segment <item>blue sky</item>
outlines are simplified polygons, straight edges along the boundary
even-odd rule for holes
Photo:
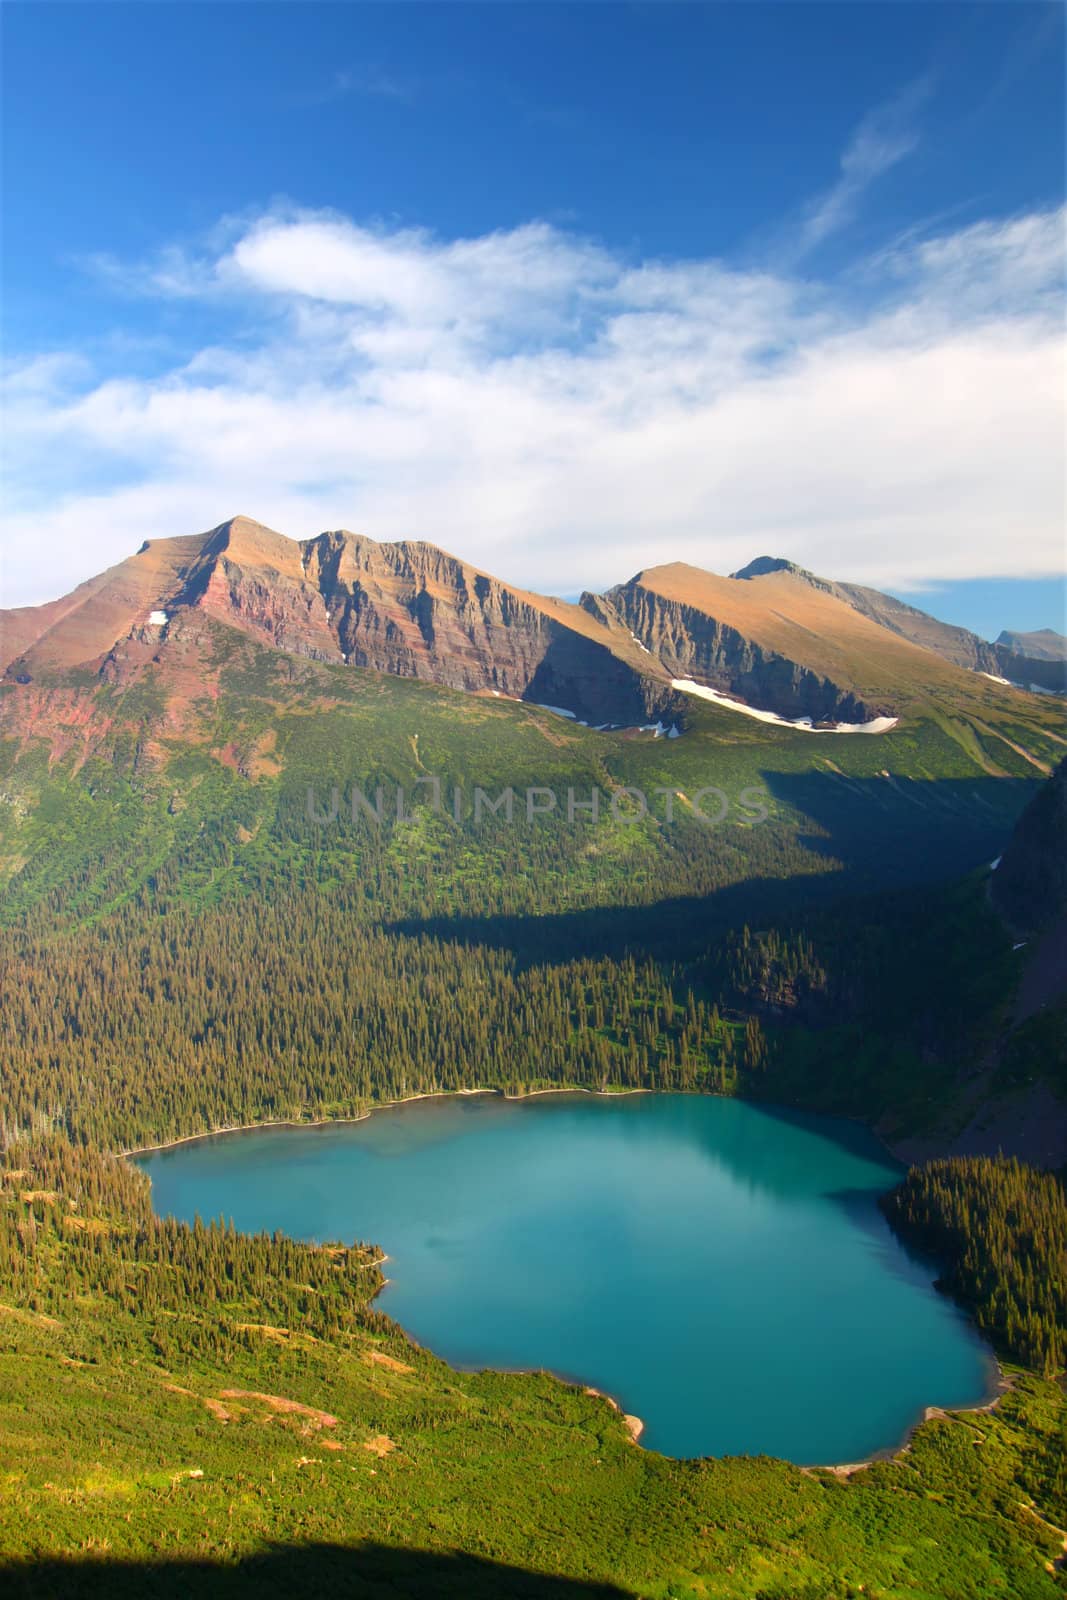
[[[4,14],[4,295],[10,475],[5,587],[13,604],[42,600],[126,554],[145,537],[199,530],[240,509],[300,537],[329,525],[434,540],[516,580],[562,593],[612,583],[655,561],[681,558],[724,572],[763,552],[892,589],[979,629],[1063,625],[1062,259],[1064,183],[1064,13],[1058,6],[925,4],[519,5],[112,4],[11,4]]]

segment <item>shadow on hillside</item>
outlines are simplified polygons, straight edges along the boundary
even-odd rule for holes
[[[664,961],[693,959],[704,952],[712,937],[745,924],[756,928],[797,906],[796,890],[790,895],[779,885],[747,880],[708,897],[679,897],[644,906],[596,907],[574,912],[467,917],[403,918],[384,924],[387,933],[411,937],[425,936],[459,944],[508,951],[519,967],[565,964],[581,958],[653,957]],[[817,874],[804,880],[809,905],[827,903],[844,891],[836,874]]]
[[[458,1552],[430,1552],[365,1544],[348,1548],[336,1545],[279,1546],[231,1565],[202,1561],[51,1560],[0,1563],[0,1581],[6,1600],[122,1600],[126,1597],[152,1596],[152,1600],[197,1600],[200,1596],[230,1600],[290,1600],[295,1597],[365,1600],[522,1600],[630,1600],[630,1593],[609,1584],[571,1580],[528,1572]]]
[[[619,726],[641,725],[655,720],[646,701],[648,686],[633,667],[598,643],[570,630],[555,634],[522,696],[526,704],[571,708],[579,718],[594,726],[609,722]],[[684,710],[684,699],[664,684],[650,697],[665,707],[675,707],[680,721]]]
[[[600,907],[538,915],[408,917],[385,924],[389,932],[508,950],[520,967],[592,957],[646,956],[683,961],[697,957],[716,936],[745,925],[755,929],[844,900],[948,881],[989,862],[1003,849],[1016,820],[1038,784],[1023,780],[992,778],[922,782],[904,779],[844,779],[829,773],[764,774],[776,812],[791,812],[801,820],[795,841],[802,864],[760,852],[753,840],[752,875],[709,894],[664,899],[649,905]],[[813,864],[826,860],[827,871],[812,870]]]

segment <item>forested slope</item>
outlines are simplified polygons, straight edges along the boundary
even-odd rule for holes
[[[885,1198],[886,1213],[899,1231],[948,1264],[943,1279],[944,1287],[964,1302],[997,1346],[1013,1358],[1051,1375],[1063,1369],[1067,1352],[1067,1195],[1057,1174],[1037,1173],[1013,1159],[953,1158],[913,1168],[902,1185]]]

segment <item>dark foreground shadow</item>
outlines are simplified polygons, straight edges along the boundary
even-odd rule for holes
[[[193,1560],[149,1562],[96,1559],[0,1562],[0,1590],[7,1600],[114,1600],[144,1596],[156,1600],[198,1600],[201,1596],[226,1600],[346,1600],[437,1600],[437,1596],[460,1600],[633,1600],[632,1594],[609,1584],[569,1580],[520,1570],[459,1552],[432,1552],[363,1544],[347,1548],[336,1545],[279,1546],[229,1565]]]

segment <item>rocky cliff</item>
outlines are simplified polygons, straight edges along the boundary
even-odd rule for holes
[[[671,689],[668,672],[636,645],[625,628],[596,620],[580,607],[513,587],[422,541],[384,544],[340,530],[298,543],[246,518],[234,518],[196,539],[147,541],[136,555],[54,605],[8,613],[4,630],[6,677],[28,682],[70,668],[116,671],[115,646],[128,637],[161,644],[190,612],[203,612],[291,654],[561,707],[583,720],[628,725],[684,716],[684,701]]]
[[[814,721],[867,721],[891,709],[887,704],[873,705],[847,687],[759,643],[735,627],[691,605],[652,593],[635,580],[602,596],[582,595],[582,604],[594,616],[626,627],[667,669],[673,678],[694,680],[787,718],[809,717]]]

